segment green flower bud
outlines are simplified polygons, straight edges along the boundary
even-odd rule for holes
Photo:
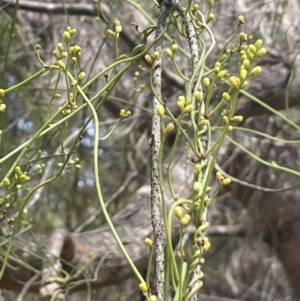
[[[158,300],[156,296],[157,295],[152,295],[149,297],[149,301],[157,301]]]
[[[21,176],[22,172],[20,166],[16,166],[15,169],[15,174],[19,176],[20,174]]]
[[[152,56],[153,59],[155,60],[159,58],[159,52],[158,51],[154,51],[153,55]]]
[[[186,106],[183,111],[184,114],[190,113],[193,109],[193,105],[191,104],[190,104]]]
[[[150,247],[150,248],[153,247],[153,241],[149,238],[145,238],[145,241],[144,241],[146,245]]]
[[[177,218],[180,219],[181,219],[183,213],[182,212],[182,207],[180,206],[176,206],[174,209],[174,213]]]
[[[248,81],[246,80],[241,84],[241,88],[245,88],[248,84]]]
[[[171,49],[172,47],[172,52],[175,53],[178,49],[178,44],[174,43],[176,44],[172,44]]]
[[[261,73],[262,69],[260,66],[256,66],[256,67],[252,69],[249,75],[249,76],[253,76],[257,75]]]
[[[64,58],[68,56],[68,52],[65,51],[61,53],[61,58]]]
[[[228,185],[232,182],[230,178],[224,178],[222,181],[222,185],[227,186]]]
[[[71,37],[70,33],[67,31],[66,30],[63,34],[63,38],[65,42],[69,42]]]
[[[169,122],[165,128],[165,132],[164,130],[165,135],[169,135],[175,128],[175,127],[174,123],[170,122],[170,124]]]
[[[239,15],[237,21],[239,25],[246,23],[245,22],[245,17],[243,15]]]
[[[247,58],[251,61],[254,59],[255,55],[256,54],[252,53],[250,49],[248,48],[246,52],[247,54]]]
[[[21,174],[19,177],[19,180],[23,181],[26,180],[26,175],[25,174]]]
[[[159,105],[156,106],[156,112],[158,116],[163,117],[165,112],[165,108],[164,105],[159,104]]]
[[[86,73],[84,72],[80,72],[79,76],[78,74],[78,79],[79,81],[83,80],[86,76]]]
[[[170,58],[174,57],[173,56],[173,53],[171,49],[167,48],[165,51],[166,55]]]
[[[0,113],[4,113],[6,109],[6,105],[3,103],[1,103],[0,106]]]
[[[187,226],[189,223],[191,218],[189,214],[185,214],[180,220],[180,225],[183,227]]]
[[[227,75],[227,71],[225,70],[220,71],[217,75],[218,80],[219,79],[223,78]]]
[[[246,70],[249,71],[251,67],[251,63],[249,59],[245,59],[244,61],[243,59],[243,65]]]
[[[217,74],[221,71],[220,67],[215,67],[214,69],[214,73]]]
[[[62,52],[64,49],[64,45],[60,42],[57,44],[58,50]]]
[[[205,261],[205,259],[204,258],[200,258],[199,263],[200,265],[204,265]]]
[[[144,293],[146,293],[148,290],[147,284],[144,282],[140,283],[139,286],[140,290]]]
[[[231,132],[233,129],[232,125],[229,125],[226,132]]]
[[[246,41],[247,41],[247,34],[243,32],[241,32],[239,38],[240,38],[240,42],[242,43]]]
[[[203,98],[203,92],[197,90],[196,92],[195,90],[194,96],[195,94],[195,98],[198,102],[202,102]]]
[[[207,18],[207,22],[212,21],[215,17],[216,16],[212,13],[209,13],[208,17]]]
[[[201,183],[197,182],[194,182],[193,187],[193,191],[196,193],[198,193],[201,189],[202,186]]]
[[[71,114],[72,110],[71,112],[71,109],[66,109],[65,111],[65,115],[67,115]]]
[[[228,115],[227,117],[226,115],[222,117],[222,120],[224,124],[227,124],[229,122]]]
[[[149,54],[146,54],[144,58],[145,58],[145,59],[148,64],[152,64],[152,59]]]
[[[267,52],[268,51],[264,48],[261,48],[261,49],[257,51],[256,56],[258,58],[260,58],[264,56]]]
[[[255,43],[254,45],[256,48],[260,48],[263,44],[263,40],[262,39],[258,39]]]
[[[185,106],[186,102],[186,97],[181,95],[181,96],[178,97],[178,101],[182,102]]]
[[[53,55],[56,59],[60,59],[61,57],[61,56],[58,52],[57,50],[53,50],[52,55],[53,53]]]
[[[110,29],[108,29],[107,32],[108,35],[112,37],[115,37],[116,33]]]
[[[56,65],[60,67],[61,69],[65,70],[65,64],[60,60],[59,59],[56,63]]]
[[[204,247],[203,245],[202,250],[203,254],[208,253],[206,252],[210,249],[211,245],[211,244],[208,240],[206,243],[205,241]]]
[[[192,8],[193,13],[195,13],[197,10],[198,12],[199,6],[198,4],[194,4],[194,6]]]
[[[7,187],[11,185],[9,178],[5,177],[3,180],[4,185]]]
[[[118,33],[120,33],[122,30],[121,22],[118,20],[116,20],[115,23],[115,31]]]
[[[195,166],[195,170],[198,175],[201,171],[202,169],[202,168],[201,164],[196,164]]]
[[[203,85],[206,89],[207,88],[210,86],[210,79],[208,77],[204,77],[206,78],[203,78]]]
[[[204,126],[205,126],[209,124],[209,120],[205,119],[203,119],[199,122],[198,126],[201,126],[199,127]]]
[[[227,92],[223,92],[222,96],[226,101],[230,102],[231,97]]]
[[[66,30],[70,33],[72,29],[71,26],[67,26]]]
[[[71,36],[72,36],[76,34],[77,32],[77,31],[74,27],[73,30],[72,28],[70,32]]]
[[[235,76],[233,76],[229,78],[229,82],[232,88],[238,89],[240,84],[240,79]]]
[[[125,118],[130,117],[132,113],[130,112],[132,111],[126,111],[124,116]]]
[[[246,69],[243,69],[240,71],[239,78],[241,82],[245,81],[246,77],[247,79],[248,73]]]
[[[232,116],[234,117],[230,120],[237,122],[242,122],[243,120],[243,116],[241,115],[235,115],[237,116]]]
[[[179,111],[182,112],[185,106],[185,103],[182,101],[177,101],[177,106]]]
[[[73,49],[73,53],[76,54],[77,54],[81,51],[81,47],[78,45],[74,45]]]
[[[119,115],[120,118],[123,118],[125,115],[125,110],[123,109],[121,109]]]
[[[254,54],[256,54],[257,50],[255,46],[256,45],[250,44],[248,47],[249,50]]]
[[[118,60],[126,59],[128,56],[125,54],[121,54],[118,58]]]
[[[217,171],[216,174],[216,178],[219,182],[220,181],[223,179],[223,176],[221,172]]]

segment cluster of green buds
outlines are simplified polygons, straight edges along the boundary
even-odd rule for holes
[[[81,56],[81,46],[80,46],[76,44],[74,46],[70,46],[69,49],[69,53],[71,57],[72,62],[75,64],[77,63],[77,58]]]
[[[168,48],[166,49],[165,52],[167,56],[168,57],[172,59],[174,58],[174,54],[177,52],[178,48],[178,44],[174,42],[173,43],[170,50],[170,48]]]
[[[120,21],[119,20],[115,20],[114,27],[115,30],[114,31],[110,29],[107,30],[107,34],[112,37],[117,38],[119,37],[119,35],[122,31],[122,26]]]
[[[193,109],[193,105],[191,104],[187,104],[186,101],[186,97],[181,95],[180,97],[179,95],[177,102],[177,106],[180,112],[184,114],[190,113]]]
[[[0,205],[3,210],[4,208],[4,210],[9,208],[10,207],[10,203],[8,202],[10,198],[10,194],[9,194],[4,197],[0,197]]]
[[[221,64],[220,62],[216,62],[214,68],[214,72],[217,78],[218,79],[220,80],[225,78],[228,74],[228,71],[226,70],[222,70],[221,68]],[[204,82],[208,80],[204,78],[203,81],[203,83],[204,87],[206,83],[206,86],[207,84],[206,89],[210,84]]]
[[[76,94],[72,93],[69,93],[68,102],[67,106],[65,108],[61,107],[58,108],[59,111],[61,111],[61,113],[63,116],[67,116],[71,114],[72,112],[78,108],[78,106],[76,102]]]
[[[127,112],[125,109],[121,109],[119,114],[119,118],[122,120],[127,118],[131,116],[132,112],[128,110]]]
[[[27,172],[22,172],[21,168],[18,166],[16,166],[15,169],[15,174],[14,176],[15,180],[26,181],[30,180],[30,178],[27,174]]]
[[[197,244],[200,250],[201,254],[201,256],[203,256],[207,253],[211,246],[211,244],[208,237],[206,236],[200,236],[197,240]]]
[[[259,38],[255,43],[247,46],[246,49],[240,50],[240,66],[238,76],[233,76],[229,78],[229,83],[232,88],[236,89],[240,89],[246,87],[248,83],[247,79],[252,76],[255,76],[261,73],[262,70],[260,66],[253,67],[254,60],[260,58],[266,54],[266,49],[262,47],[263,41]],[[248,36],[244,33],[240,33],[240,40],[246,40]]]
[[[180,206],[176,206],[174,209],[174,213],[175,215],[178,219],[181,226],[182,227],[186,227],[190,222],[191,216],[188,214],[183,214],[182,207]]]
[[[36,164],[34,167],[37,173],[42,173],[45,167],[45,163],[40,163],[42,164]]]
[[[134,82],[137,82],[140,76],[146,69],[144,66],[140,65],[139,65],[137,70],[135,71],[133,79]],[[141,93],[139,92],[143,91],[146,87],[146,85],[144,84],[140,84],[140,85],[133,88],[133,92]]]
[[[148,54],[145,55],[144,58],[146,62],[150,65],[152,65],[154,61],[155,60],[159,58],[159,53],[158,51],[154,51],[152,55]]]
[[[66,70],[66,67],[62,59],[66,58],[69,54],[73,57],[78,57],[81,53],[81,47],[76,45],[71,47],[69,47],[69,43],[72,36],[76,34],[76,29],[69,26],[68,26],[64,32],[62,37],[65,42],[68,46],[68,51],[64,49],[64,44],[60,42],[57,45],[57,50],[52,51],[53,56],[57,59],[56,63],[62,70]]]
[[[0,113],[4,113],[6,109],[6,106],[3,102],[2,98],[4,97],[5,93],[4,89],[0,89]]]
[[[64,30],[63,37],[64,40],[67,44],[70,40],[72,35],[73,36],[75,35],[77,31],[76,29],[69,26],[68,25],[65,32]]]
[[[217,171],[216,173],[216,177],[217,181],[221,184],[219,185],[225,186],[229,185],[231,183],[231,179],[227,177],[224,177],[221,172]]]
[[[82,168],[81,167],[81,164],[79,164],[80,160],[79,158],[74,158],[76,159],[72,159],[68,161],[68,163],[67,167],[74,167],[78,169]],[[64,166],[64,163],[59,162],[58,164],[57,162],[57,166],[60,167]]]

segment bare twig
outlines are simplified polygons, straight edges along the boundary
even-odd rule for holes
[[[150,143],[151,165],[151,217],[155,241],[156,269],[156,287],[157,297],[159,301],[164,300],[164,271],[165,267],[164,262],[165,258],[164,251],[163,222],[161,214],[161,195],[159,181],[159,152],[161,141],[161,131],[160,118],[156,112],[156,108],[160,103],[161,96],[162,58],[162,42],[163,38],[161,38],[155,45],[154,49],[159,53],[158,58],[154,61],[153,68],[154,68],[153,75],[153,83],[155,91],[152,106],[152,113],[153,111]],[[166,25],[166,20],[171,8],[169,0],[164,0],[160,5],[160,12],[157,25],[156,36],[157,37],[162,33]]]

